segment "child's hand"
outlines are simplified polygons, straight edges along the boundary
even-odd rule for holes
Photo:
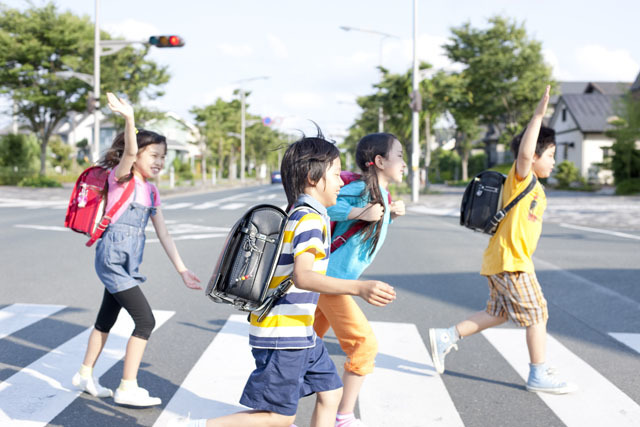
[[[380,220],[384,214],[384,209],[383,205],[378,203],[374,204],[369,203],[365,207],[361,208],[362,212],[354,219],[362,220],[370,222],[376,222]]]
[[[185,285],[186,286],[191,289],[196,290],[200,290],[203,288],[198,285],[199,282],[200,284],[200,279],[192,272],[188,270],[186,270],[179,273]]]
[[[365,281],[362,281],[362,285],[360,289],[359,296],[371,305],[383,307],[394,300],[396,295],[394,288],[386,283],[381,281],[373,280],[369,280]]]
[[[115,113],[119,113],[126,119],[133,119],[134,115],[133,107],[121,98],[119,98],[111,92],[107,92],[108,107]]]
[[[543,117],[545,115],[550,95],[550,85],[547,85],[545,91],[545,92],[538,104],[534,113],[534,116]]]
[[[400,200],[391,203],[390,208],[391,214],[397,216],[401,216],[405,215],[406,211],[405,210],[405,206],[404,201]]]

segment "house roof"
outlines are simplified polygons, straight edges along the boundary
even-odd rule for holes
[[[562,81],[558,83],[558,90],[559,94],[552,95],[549,101],[551,105],[556,105],[562,95],[590,93],[600,93],[606,95],[619,95],[628,91],[632,84],[628,82],[601,82],[579,81]],[[636,82],[640,88],[640,83],[637,78]]]
[[[607,95],[595,92],[594,93],[572,94],[562,95],[561,99],[565,102],[567,108],[576,121],[578,126],[582,132],[592,132],[599,133],[611,127],[606,120],[613,115],[613,105],[615,100],[619,98],[619,95]]]

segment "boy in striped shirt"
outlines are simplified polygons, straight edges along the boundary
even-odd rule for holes
[[[285,229],[284,246],[270,287],[274,288],[288,277],[292,277],[293,285],[284,296],[277,301],[267,316],[260,323],[253,313],[250,317],[250,343],[256,366],[246,384],[240,403],[253,409],[215,419],[186,421],[183,425],[203,427],[226,426],[290,426],[294,421],[299,399],[314,393],[318,395],[311,425],[319,427],[333,427],[342,393],[342,382],[323,342],[313,331],[314,316],[319,293],[357,295],[372,305],[383,306],[395,299],[395,291],[389,284],[374,280],[347,280],[325,276],[329,258],[331,237],[326,208],[335,204],[343,183],[340,177],[341,168],[339,152],[335,145],[319,136],[305,137],[289,146],[282,160],[281,171],[283,184],[289,205],[305,207],[293,214]]]

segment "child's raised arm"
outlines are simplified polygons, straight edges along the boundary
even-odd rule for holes
[[[113,112],[121,115],[125,120],[124,140],[125,144],[123,155],[116,169],[115,174],[117,180],[129,174],[136,159],[138,150],[133,108],[124,100],[115,96],[112,92],[107,93],[108,106]]]
[[[530,121],[522,138],[519,149],[516,162],[516,169],[517,175],[521,178],[527,177],[533,163],[537,141],[541,125],[546,111],[549,98],[550,86],[548,85],[543,96],[540,101]]]

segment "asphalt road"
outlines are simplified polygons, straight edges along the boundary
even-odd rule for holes
[[[516,349],[525,349],[524,337],[512,339],[513,328],[500,328],[507,338],[483,334],[462,340],[459,351],[447,355],[446,373],[439,377],[429,365],[430,359],[418,362],[381,350],[377,366],[396,366],[398,379],[373,389],[361,398],[359,411],[363,418],[406,393],[427,406],[441,398],[453,404],[454,418],[429,419],[419,412],[408,425],[525,426],[598,425],[599,416],[639,426],[640,417],[640,232],[616,233],[606,229],[597,231],[546,222],[534,261],[550,310],[548,359],[582,388],[578,394],[549,400],[526,391],[518,370],[527,369],[527,357],[519,357]],[[0,202],[0,215],[2,274],[0,278],[0,311],[13,304],[60,305],[64,308],[0,339],[0,413],[12,414],[14,403],[2,403],[2,392],[10,389],[14,377],[93,325],[103,289],[93,270],[94,249],[84,247],[85,237],[62,229],[65,203],[14,205]],[[68,426],[123,426],[154,425],[174,397],[183,395],[194,413],[231,413],[237,409],[233,402],[217,405],[187,387],[185,381],[202,359],[205,374],[198,374],[205,387],[220,388],[215,372],[229,370],[240,353],[219,346],[217,358],[206,359],[206,350],[225,330],[229,316],[240,312],[208,300],[202,293],[185,289],[150,228],[142,271],[149,279],[142,287],[153,309],[174,312],[154,333],[147,348],[138,381],[164,400],[163,406],[141,410],[116,406],[111,399],[95,399],[83,393],[40,424]],[[360,304],[370,320],[381,326],[380,345],[398,337],[381,332],[387,327],[400,332],[407,325],[417,331],[418,347],[429,349],[428,327],[449,326],[486,306],[487,282],[478,273],[487,237],[459,226],[455,217],[428,215],[415,206],[403,217],[394,222],[384,247],[365,275],[395,285],[399,298],[385,309]],[[163,200],[165,217],[185,263],[207,284],[227,231],[249,205],[259,203],[286,204],[280,185],[270,185],[167,198]],[[101,377],[102,385],[117,388],[122,371],[122,361],[117,358]],[[295,423],[300,427],[307,425],[314,399],[304,398]],[[325,343],[340,370],[344,357],[334,337],[328,336]],[[406,399],[385,410],[410,415],[416,409]],[[414,371],[418,381],[431,380],[443,385],[432,389],[404,377]],[[47,400],[25,408],[38,420]],[[587,422],[569,414],[573,404],[583,406]],[[369,425],[401,425],[378,416]],[[72,376],[76,368],[58,367],[63,378]]]

